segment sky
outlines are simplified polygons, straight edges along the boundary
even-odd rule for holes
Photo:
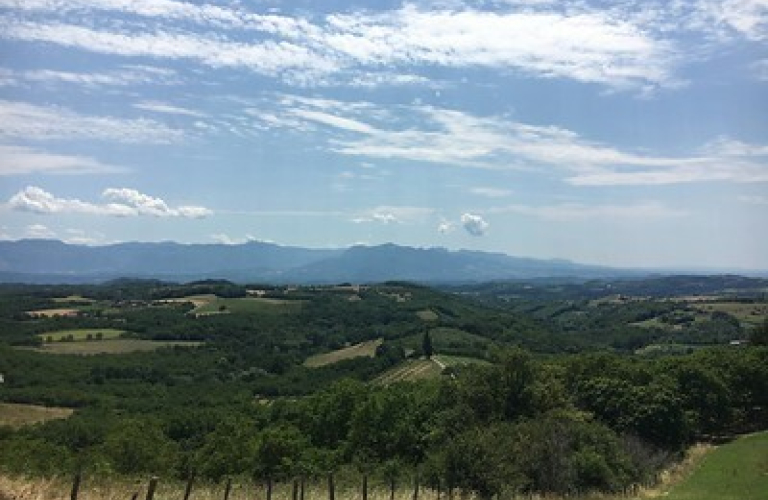
[[[615,266],[768,269],[768,0],[532,0],[354,1],[0,0],[0,239],[45,238],[95,245],[127,241],[167,241],[232,244],[253,240],[320,248],[391,242],[402,245],[480,250]]]

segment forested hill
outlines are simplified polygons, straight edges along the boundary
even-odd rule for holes
[[[513,257],[504,254],[472,251],[451,251],[441,248],[415,248],[390,244],[375,246],[356,246],[346,249],[311,249],[283,246],[255,241],[237,245],[158,243],[126,243],[103,246],[72,245],[52,240],[0,241],[0,282],[56,283],[95,282],[121,277],[138,277],[185,281],[210,278],[221,278],[241,282],[263,281],[277,283],[330,283],[349,282],[368,283],[392,280],[406,280],[426,283],[477,282],[495,279],[526,279],[548,277],[594,278],[639,275],[635,272],[605,267],[584,265],[562,260],[547,260]]]

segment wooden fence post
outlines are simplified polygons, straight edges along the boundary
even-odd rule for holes
[[[292,500],[298,500],[299,494],[299,483],[297,478],[294,478],[292,484]]]
[[[414,483],[414,487],[413,500],[418,500],[419,492],[419,477],[418,473],[416,473]]]
[[[271,500],[272,498],[272,492],[273,486],[271,477],[267,477],[267,485],[266,492],[267,500]]]
[[[189,500],[191,493],[193,484],[194,476],[190,475],[187,481],[183,498],[183,500]]]
[[[394,500],[395,496],[396,484],[394,477],[390,479],[390,500]]]
[[[229,500],[230,493],[232,484],[232,482],[231,478],[228,478],[227,481],[225,488],[224,496],[224,500]]]
[[[368,478],[366,474],[363,474],[362,483],[362,500],[368,500]]]
[[[328,474],[328,484],[329,496],[329,500],[335,500],[335,487],[333,473]]]
[[[146,500],[153,500],[157,485],[158,481],[158,477],[154,476],[153,475],[150,480],[146,497]]]
[[[75,475],[73,482],[70,496],[71,500],[77,500],[80,487],[81,479],[81,472],[78,470]]]
[[[305,500],[305,477],[302,475],[300,479],[300,487],[299,500]]]

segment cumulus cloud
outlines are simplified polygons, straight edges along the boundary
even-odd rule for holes
[[[380,206],[362,212],[353,218],[352,221],[357,223],[374,222],[385,224],[408,224],[424,222],[428,217],[434,213],[433,209],[424,207],[402,206]]]
[[[59,198],[41,188],[34,186],[30,186],[10,197],[7,205],[14,210],[43,214],[76,213],[125,217],[146,215],[158,217],[170,217],[201,218],[211,215],[212,211],[206,208],[198,206],[182,206],[174,208],[168,206],[162,199],[153,197],[128,188],[108,188],[103,193],[103,197],[112,202],[106,203],[94,203],[75,199]]]
[[[468,213],[466,213],[461,216],[461,222],[463,227],[470,235],[478,237],[485,235],[489,227],[489,223],[487,222],[479,215]]]
[[[439,224],[437,229],[440,234],[447,234],[451,233],[455,230],[456,224],[450,221],[446,220],[442,220]]]

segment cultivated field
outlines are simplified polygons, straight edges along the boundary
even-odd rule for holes
[[[408,360],[401,364],[385,372],[375,379],[373,383],[384,385],[405,381],[414,381],[439,377],[442,372],[442,368],[439,363],[433,360],[420,359],[418,360]]]
[[[0,426],[9,426],[15,428],[54,419],[68,418],[73,412],[73,409],[32,405],[5,403],[0,403]]]
[[[124,330],[111,329],[107,328],[105,329],[81,329],[63,330],[48,332],[38,335],[46,343],[62,341],[72,335],[72,341],[92,341],[100,337],[101,340],[115,339],[126,333]]]
[[[292,313],[298,311],[301,307],[301,301],[284,300],[265,298],[219,298],[212,295],[212,298],[197,306],[189,313],[196,315],[220,314],[224,313],[245,314],[276,314]]]
[[[762,323],[768,316],[768,303],[753,303],[731,302],[713,302],[709,303],[704,303],[696,305],[696,309],[707,313],[711,313],[717,311],[730,314],[738,319],[742,326],[756,326]]]
[[[33,317],[54,317],[58,316],[65,317],[69,317],[76,316],[80,311],[79,309],[71,308],[55,308],[51,309],[47,309],[30,311],[25,312],[30,316]]]
[[[65,303],[90,304],[95,302],[96,300],[83,297],[79,295],[71,295],[66,297],[59,297],[53,298],[54,303],[60,303],[58,304]]]
[[[38,352],[53,354],[76,355],[117,354],[125,354],[133,352],[153,351],[160,348],[177,346],[182,347],[195,347],[203,344],[198,342],[164,341],[156,341],[137,339],[112,339],[110,340],[100,340],[76,342],[58,342],[48,343],[39,348],[24,348]]]
[[[377,348],[382,344],[382,340],[381,339],[361,343],[326,353],[315,355],[308,358],[304,361],[304,366],[312,368],[328,365],[341,361],[361,357],[374,357]]]
[[[416,313],[419,318],[424,321],[435,321],[439,319],[439,318],[438,314],[433,311],[429,309],[424,309],[426,310],[421,310]]]

